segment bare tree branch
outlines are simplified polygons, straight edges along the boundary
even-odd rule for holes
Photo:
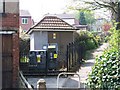
[[[116,6],[114,2],[112,2],[106,3],[108,2],[104,3],[101,3],[95,0],[94,0],[96,4],[100,5],[98,6],[103,6],[107,8],[111,8],[116,14],[117,12],[117,10],[115,8]]]

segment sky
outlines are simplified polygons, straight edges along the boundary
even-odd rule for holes
[[[35,22],[39,22],[42,18],[44,15],[49,13],[50,14],[60,14],[64,13],[65,9],[66,11],[66,6],[68,6],[74,3],[71,2],[74,0],[19,0],[20,2],[20,9],[27,10],[29,11],[32,17]],[[104,15],[102,11],[101,13],[102,10],[99,10],[95,12],[97,14],[95,16],[99,17],[99,16],[108,18],[111,16],[108,15],[107,17],[108,12],[107,11]],[[85,5],[80,5],[83,6]]]
[[[20,2],[20,9],[27,10],[29,11],[32,17],[36,22],[40,20],[43,16],[44,15],[49,13],[52,14],[59,14],[64,12],[65,10],[66,4],[67,6],[70,1],[71,0],[19,0]]]

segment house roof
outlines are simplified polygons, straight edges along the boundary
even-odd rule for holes
[[[31,16],[28,10],[20,10],[20,16],[23,17],[31,17]]]
[[[27,33],[31,33],[33,31],[72,31],[76,30],[76,28],[66,22],[59,18],[55,16],[45,16],[43,19],[34,26],[30,28],[27,32]]]
[[[75,19],[75,15],[73,14],[68,14],[64,13],[62,14],[47,14],[44,16],[55,16],[62,19]]]
[[[70,14],[64,13],[62,14],[47,14],[44,16],[55,16],[67,22],[72,25],[79,25],[79,20],[77,20],[74,14]],[[70,21],[71,19],[72,21]],[[73,20],[74,20],[75,21],[73,21]]]
[[[87,25],[74,25],[75,27],[79,29],[82,28],[87,28],[89,26]]]

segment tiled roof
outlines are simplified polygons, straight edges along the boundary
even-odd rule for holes
[[[68,14],[65,13],[61,14],[47,14],[44,16],[56,16],[62,19],[72,19],[70,18],[75,19],[75,15],[73,14]]]
[[[26,17],[31,17],[31,16],[28,10],[20,10],[20,16],[26,16],[24,17],[28,16]]]
[[[35,29],[43,31],[43,29],[50,31],[51,30],[57,31],[62,30],[62,31],[75,30],[75,27],[74,27],[61,19],[55,16],[45,16],[41,21],[31,28],[28,32],[32,30],[36,30]]]

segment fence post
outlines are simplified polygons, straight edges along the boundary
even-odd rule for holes
[[[37,83],[37,90],[46,90],[46,81],[43,79],[39,79]]]
[[[71,61],[70,52],[71,54],[70,46],[71,48],[71,43],[69,43],[68,48],[68,71],[70,71]]]
[[[48,70],[48,51],[46,51],[46,64],[45,69],[46,67],[45,72],[46,77],[47,76]]]
[[[73,64],[74,66],[73,54],[73,50],[74,44],[72,41],[71,48],[72,53],[71,51],[72,55],[72,67],[74,67]]]
[[[69,66],[68,61],[68,44],[67,47],[66,57],[67,63],[66,61],[67,67],[67,73],[68,71],[68,67],[69,69],[68,64]]]

